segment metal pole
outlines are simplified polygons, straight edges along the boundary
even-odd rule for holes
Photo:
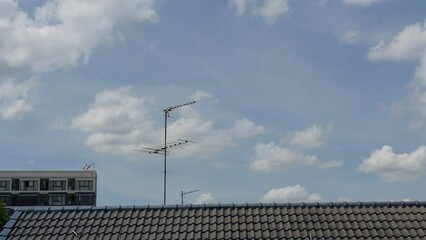
[[[181,191],[181,205],[183,205],[183,199],[184,193],[185,192]]]
[[[167,125],[168,109],[166,109],[164,110],[165,114],[165,125],[164,142],[164,192],[163,201],[163,205],[166,205],[166,193],[167,185],[166,187],[167,173],[167,137]]]

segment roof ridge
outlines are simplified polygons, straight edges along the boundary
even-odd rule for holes
[[[224,204],[220,203],[214,204],[190,204],[180,205],[176,204],[172,205],[138,205],[100,206],[96,207],[90,206],[73,206],[51,207],[23,207],[15,208],[15,212],[27,212],[25,211],[40,212],[66,211],[91,210],[95,211],[102,210],[121,210],[144,209],[189,209],[212,208],[250,208],[289,207],[350,207],[401,207],[420,206],[422,205],[426,207],[426,201],[412,201],[408,202],[404,201],[379,201],[377,202],[374,201],[370,202],[313,202],[307,203],[303,202],[297,203],[246,203],[239,204],[231,203]]]

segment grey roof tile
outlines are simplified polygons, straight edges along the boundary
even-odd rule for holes
[[[139,239],[309,239],[311,236],[316,239],[424,239],[426,235],[426,203],[422,202],[402,203],[387,202],[385,203],[325,203],[303,204],[256,204],[234,205],[203,205],[128,207],[81,208],[53,208],[20,210],[14,214],[4,230],[0,233],[0,237],[7,236],[11,239],[73,239],[73,231],[81,235],[81,239]]]
[[[425,237],[426,235],[425,231],[421,228],[417,229],[411,229],[413,230],[417,233],[414,235],[421,237]]]

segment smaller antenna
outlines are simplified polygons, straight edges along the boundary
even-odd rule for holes
[[[191,191],[186,192],[182,191],[181,190],[180,196],[181,194],[181,205],[183,205],[184,201],[184,195],[190,194],[193,193],[200,191],[201,190],[193,190]]]
[[[83,168],[86,172],[87,171],[92,167],[94,171],[95,169],[95,164],[93,163],[89,165],[86,163]]]

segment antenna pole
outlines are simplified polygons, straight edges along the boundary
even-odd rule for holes
[[[183,205],[184,192],[182,190],[180,196],[181,194],[181,205]]]
[[[166,185],[167,179],[167,123],[168,113],[169,113],[168,109],[165,109],[164,111],[165,121],[165,125],[164,142],[164,181],[163,185],[164,183],[163,190],[164,188],[163,199],[163,205],[166,205],[166,195],[167,183]]]
[[[169,113],[175,109],[190,105],[194,104],[197,102],[195,101],[190,101],[192,102],[188,102],[181,104],[165,108],[163,111],[164,111],[165,122],[164,145],[164,184],[163,189],[164,187],[163,205],[166,205],[166,199],[167,191],[166,193],[167,185],[167,140],[167,118],[169,117]]]

